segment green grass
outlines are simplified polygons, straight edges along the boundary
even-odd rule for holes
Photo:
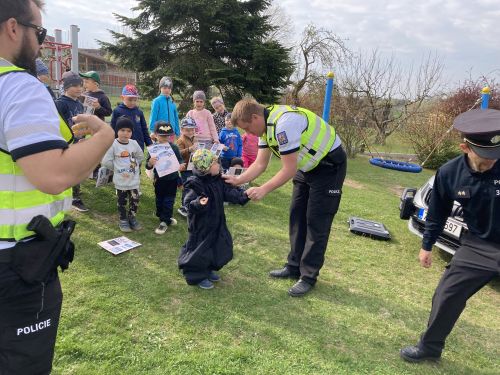
[[[267,275],[269,270],[283,265],[289,248],[287,218],[291,189],[290,183],[273,193],[259,203],[249,203],[246,207],[226,206],[228,224],[234,238],[235,259],[220,272],[222,281],[209,291],[186,285],[175,264],[179,250],[186,237],[186,223],[176,214],[180,225],[168,229],[164,236],[155,236],[154,197],[151,183],[143,176],[139,218],[145,228],[128,236],[142,243],[141,247],[115,257],[97,246],[97,242],[119,236],[115,198],[112,188],[94,189],[90,181],[83,184],[84,200],[92,210],[85,214],[72,213],[78,223],[74,238],[77,248],[76,257],[70,269],[61,275],[65,295],[54,363],[53,374],[363,374],[498,374],[500,370],[500,330],[498,282],[486,287],[473,297],[449,338],[441,363],[413,365],[400,360],[398,350],[403,346],[415,343],[426,324],[433,292],[449,256],[435,250],[433,268],[424,270],[416,263],[421,241],[407,230],[407,222],[398,219],[398,192],[402,187],[421,185],[433,173],[409,174],[369,166],[365,157],[350,161],[340,210],[335,219],[326,256],[326,261],[315,289],[305,298],[293,299],[286,294],[292,280],[272,280]],[[346,223],[350,215],[383,222],[393,235],[392,242],[382,242],[350,234]],[[264,182],[280,165],[274,160],[270,170],[256,182]]]

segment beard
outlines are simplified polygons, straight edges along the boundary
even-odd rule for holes
[[[20,53],[15,57],[13,62],[17,67],[22,68],[29,72],[31,74],[36,77],[36,58],[38,54],[38,49],[36,52],[32,50],[28,39],[25,33]]]

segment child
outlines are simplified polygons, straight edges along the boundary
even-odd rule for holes
[[[173,83],[171,77],[162,77],[159,83],[160,95],[153,100],[151,104],[151,110],[149,122],[150,126],[150,132],[154,134],[154,127],[157,121],[161,120],[171,125],[174,131],[175,135],[170,137],[169,142],[175,142],[175,137],[179,137],[180,133],[178,111],[171,95]]]
[[[149,135],[148,129],[143,112],[138,108],[137,104],[139,95],[137,89],[134,85],[128,84],[122,90],[122,94],[121,96],[123,103],[119,104],[113,111],[111,121],[111,125],[116,132],[116,124],[118,117],[125,116],[132,120],[134,126],[131,139],[136,140],[143,151],[146,143],[147,147],[153,143]]]
[[[84,78],[83,79],[84,87],[85,91],[84,94],[98,100],[93,104],[94,108],[94,114],[98,117],[103,121],[105,121],[105,117],[110,116],[112,112],[111,104],[109,99],[104,92],[100,88],[100,77],[98,73],[94,71],[90,71],[86,73],[80,73],[80,77]]]
[[[213,270],[219,270],[233,258],[233,244],[231,235],[226,224],[223,202],[227,201],[244,205],[250,200],[244,192],[225,183],[220,176],[220,166],[217,161],[217,156],[207,149],[198,149],[193,155],[192,160],[194,165],[193,176],[188,179],[185,186],[187,190],[184,203],[188,210],[188,226],[189,236],[187,242],[182,246],[178,261],[179,268],[183,271],[186,282],[190,285],[197,285],[204,289],[213,289],[213,282],[221,279]]]
[[[173,226],[178,223],[173,217],[173,210],[177,189],[177,184],[179,175],[178,171],[159,177],[155,168],[154,171],[154,183],[156,203],[156,216],[160,219],[160,223],[154,233],[161,235],[165,233],[169,225]],[[172,148],[179,162],[182,163],[182,158],[178,147],[173,143],[169,142],[169,138],[174,135],[174,131],[171,125],[161,120],[156,122],[154,134],[159,144],[169,144]],[[146,166],[147,169],[153,169],[158,159],[155,157],[148,156]]]
[[[212,106],[214,110],[213,115],[214,122],[216,127],[216,130],[219,135],[222,129],[225,125],[225,117],[228,113],[228,112],[225,107],[223,100],[221,97],[215,97],[210,100]]]
[[[50,86],[50,81],[49,70],[48,68],[43,61],[39,58],[37,58],[36,61],[36,74],[38,79],[44,84],[52,98],[55,102],[56,98],[55,95],[53,91]]]
[[[84,112],[83,104],[78,100],[83,91],[83,82],[79,75],[71,71],[63,73],[63,86],[64,94],[58,98],[55,102],[58,111],[61,116],[70,126],[73,125],[73,117]],[[73,194],[72,207],[79,212],[87,212],[88,210],[81,198],[81,190],[80,183],[72,187]],[[79,138],[75,138],[75,143],[79,141]]]
[[[242,157],[244,164],[244,168],[248,168],[256,159],[257,154],[258,150],[258,146],[259,138],[255,135],[245,132],[242,136],[242,145],[243,143],[242,152]]]
[[[232,158],[237,157],[241,157],[242,151],[242,142],[240,134],[236,128],[235,129],[231,121],[231,113],[228,113],[225,118],[225,126],[222,130],[219,137],[220,143],[224,144],[224,148],[220,156],[221,164],[224,171],[228,170],[230,166]]]
[[[185,184],[188,178],[192,176],[192,172],[190,170],[186,170],[192,153],[197,149],[197,143],[194,142],[194,135],[196,127],[196,124],[194,120],[186,116],[181,122],[181,136],[177,139],[176,143],[179,147],[180,153],[183,159],[183,163],[180,170],[181,174],[182,184]],[[187,209],[183,205],[186,190],[183,188],[181,202],[181,206],[178,210],[178,213],[184,217],[187,217]]]
[[[113,170],[113,182],[115,186],[117,198],[119,215],[119,227],[122,232],[128,232],[143,229],[136,218],[139,200],[139,191],[140,181],[139,166],[144,157],[143,151],[135,140],[131,139],[134,127],[134,123],[127,117],[123,116],[117,119],[115,126],[117,137],[103,158],[101,164],[105,167]],[[127,200],[129,205],[127,215]]]
[[[186,116],[191,118],[195,120],[197,127],[195,135],[197,142],[204,143],[209,149],[213,143],[219,143],[219,139],[215,125],[212,115],[208,110],[204,108],[205,104],[206,97],[203,91],[194,91],[193,98],[194,108],[188,112]]]

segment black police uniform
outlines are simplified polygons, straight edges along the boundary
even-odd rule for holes
[[[430,251],[438,236],[441,232],[452,209],[454,199],[463,206],[463,216],[468,229],[461,240],[461,244],[444,273],[437,287],[432,302],[432,308],[427,329],[421,337],[419,348],[438,357],[444,348],[445,340],[465,307],[467,300],[500,273],[500,160],[489,170],[481,173],[471,169],[466,154],[452,160],[440,168],[437,172],[430,200],[422,248]]]
[[[311,285],[315,285],[320,270],[323,266],[330,232],[334,217],[338,210],[341,199],[343,183],[346,175],[347,165],[347,156],[341,144],[326,155],[315,168],[307,172],[298,170],[293,178],[293,190],[290,208],[289,225],[289,234],[291,250],[288,255],[286,267],[292,277],[297,277]],[[298,152],[300,148],[284,151],[275,150],[282,155]],[[265,108],[264,115],[266,124],[269,116],[269,110]],[[267,148],[269,145],[259,145],[259,148]],[[283,272],[280,270],[270,272],[272,276],[274,272]]]
[[[62,294],[60,282],[55,270],[45,283],[25,283],[10,267],[6,262],[11,260],[3,256],[7,251],[2,250],[0,260],[0,371],[0,375],[50,374],[52,366],[52,361],[62,303]]]

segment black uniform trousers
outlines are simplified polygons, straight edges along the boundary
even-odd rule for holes
[[[28,284],[23,281],[11,270],[7,264],[0,263],[0,375],[22,375],[47,374],[51,372],[53,356],[62,302],[62,294],[60,282],[56,272],[52,276],[46,284]]]
[[[500,275],[500,245],[491,243],[469,235],[463,241],[444,273],[437,287],[432,300],[432,306],[427,329],[422,335],[419,344],[420,348],[431,352],[436,355],[440,355],[445,345],[445,341],[465,307],[468,299],[494,278]]]
[[[323,265],[332,222],[340,203],[343,183],[346,175],[347,159],[344,149],[340,146],[332,151],[321,161],[319,165],[309,172],[298,171],[293,179],[293,189],[289,223],[289,233],[291,250],[288,256],[287,265],[292,274],[300,275],[301,279],[313,285],[316,281],[320,270]]]

